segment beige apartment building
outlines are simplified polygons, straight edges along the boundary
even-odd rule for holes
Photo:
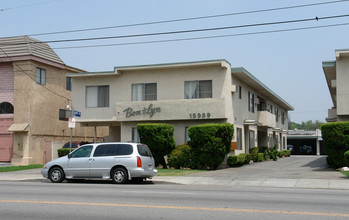
[[[328,109],[328,116],[326,119],[327,122],[349,121],[349,85],[348,87],[349,81],[349,49],[344,50],[335,50],[335,56],[336,60],[332,61],[323,61],[322,66],[333,104],[333,107],[330,109]]]
[[[234,124],[234,137],[232,141],[232,154],[248,153],[250,148],[258,146],[272,146],[277,145],[279,149],[286,149],[287,141],[288,112],[294,108],[268,88],[251,74],[243,68],[232,68],[229,62],[223,60],[136,66],[115,67],[113,71],[103,72],[85,72],[66,75],[72,78],[73,92],[73,107],[82,113],[81,118],[77,119],[81,126],[94,127],[98,132],[99,126],[109,126],[109,135],[105,137],[103,141],[127,141],[138,142],[139,138],[136,127],[138,123],[165,123],[172,124],[175,129],[174,134],[177,146],[188,141],[187,127],[205,123],[219,123],[226,122]]]
[[[84,72],[82,70],[66,65],[47,44],[27,36],[0,38],[0,153],[0,161],[10,162],[14,165],[41,164],[51,160],[53,155],[58,153],[51,151],[62,147],[62,143],[69,141],[70,137],[70,131],[68,127],[68,121],[59,121],[59,109],[66,109],[67,105],[71,105],[71,79],[66,77],[66,73]],[[92,128],[80,128],[78,125],[73,131],[74,140],[82,141],[87,139],[92,140],[94,132]],[[54,149],[51,147],[54,142],[60,144]]]

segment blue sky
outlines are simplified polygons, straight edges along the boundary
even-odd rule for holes
[[[333,19],[323,19],[303,22],[230,29],[216,31],[129,38],[81,42],[50,43],[51,46],[66,64],[89,71],[110,71],[116,66],[138,65],[220,59],[225,59],[231,63],[232,67],[243,67],[251,73],[296,109],[289,114],[292,121],[299,122],[310,120],[326,121],[327,109],[333,107],[322,68],[322,61],[335,60],[335,49],[348,49],[349,25],[323,28],[261,34],[233,36],[221,38],[203,39],[170,42],[112,46],[102,47],[62,49],[62,47],[109,44],[121,44],[139,42],[240,34],[338,24],[349,23],[349,17]],[[28,35],[43,41],[54,40],[113,36],[198,29],[296,20],[349,14],[349,1],[315,6],[272,11],[176,22],[89,31],[47,35],[34,35],[41,33],[132,24],[243,12],[325,2],[331,2],[331,0],[311,0],[307,1],[293,0],[209,0],[179,0],[175,1],[159,0],[136,1],[98,0],[0,0],[0,37]]]

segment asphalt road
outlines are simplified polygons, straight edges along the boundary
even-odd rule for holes
[[[347,207],[349,203],[349,190],[333,190],[286,188],[268,188],[213,186],[184,185],[152,183],[117,185],[99,181],[79,183],[69,183],[53,184],[47,181],[17,182],[0,182],[0,220],[55,219],[59,220],[120,219],[241,219],[349,219],[349,211]]]

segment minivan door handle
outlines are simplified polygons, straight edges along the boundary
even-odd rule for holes
[[[94,160],[95,159],[91,158],[90,157],[89,162],[93,162]]]

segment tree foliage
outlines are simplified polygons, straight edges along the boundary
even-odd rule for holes
[[[316,121],[308,120],[308,121],[300,123],[290,122],[289,127],[290,130],[298,129],[301,130],[312,131],[318,129],[320,129],[322,124],[324,124],[325,123],[317,120]]]
[[[167,124],[155,123],[150,124],[138,124],[137,127],[141,143],[145,144],[149,147],[153,154],[156,165],[162,164],[163,168],[168,168],[165,161],[164,156],[169,154],[175,147],[176,145],[174,137],[174,126]]]

